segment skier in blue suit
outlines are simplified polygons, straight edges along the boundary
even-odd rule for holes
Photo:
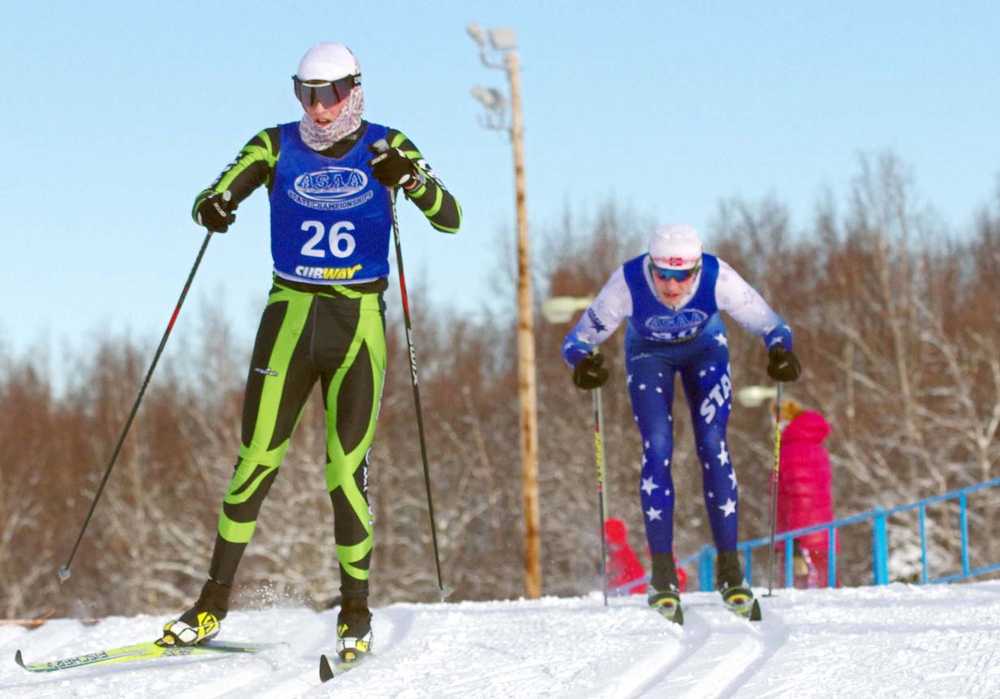
[[[654,230],[647,253],[627,261],[615,271],[563,342],[562,356],[573,369],[574,384],[590,391],[606,383],[609,373],[597,348],[627,319],[625,342],[627,386],[643,446],[640,492],[646,534],[653,561],[649,605],[671,620],[682,622],[677,576],[673,555],[673,513],[675,498],[671,469],[673,442],[671,413],[675,374],[679,374],[691,413],[698,458],[701,462],[705,503],[718,556],[717,586],[728,607],[748,617],[756,607],[752,592],[744,577],[736,548],[738,539],[738,485],[725,436],[733,395],[726,331],[720,312],[724,311],[750,332],[762,337],[769,353],[768,374],[777,381],[795,381],[801,369],[792,347],[792,332],[788,325],[732,267],[714,255],[704,253],[698,232],[689,225],[665,225]]]

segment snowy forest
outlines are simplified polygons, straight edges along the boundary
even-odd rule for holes
[[[730,262],[793,326],[804,376],[787,391],[801,403],[822,412],[834,429],[829,440],[837,516],[908,502],[1000,475],[1000,323],[1000,191],[969,217],[971,230],[953,231],[924,203],[904,162],[890,153],[861,157],[846,195],[821,198],[810,221],[795,221],[777,194],[760,201],[722,200],[704,237],[707,250]],[[236,337],[225,308],[186,307],[155,375],[73,566],[73,577],[62,585],[55,574],[72,547],[155,348],[154,340],[107,336],[85,353],[68,358],[65,385],[57,388],[42,353],[17,356],[0,348],[0,617],[95,616],[178,611],[191,604],[207,574],[219,505],[237,456],[242,398],[251,341]],[[523,594],[522,526],[516,380],[513,235],[498,236],[496,298],[502,300],[471,316],[425,303],[419,280],[411,280],[410,296],[443,573],[455,600],[508,599]],[[546,595],[573,595],[596,589],[599,551],[589,395],[573,387],[558,348],[570,324],[547,324],[536,314],[543,587]],[[373,605],[437,599],[436,578],[398,293],[387,294],[390,364],[370,472],[370,494],[377,530],[371,578]],[[324,428],[318,396],[309,403],[237,578],[237,607],[281,601],[323,607],[338,591],[331,508],[323,480]],[[532,226],[536,303],[554,295],[593,295],[622,261],[642,251],[652,222],[611,202],[595,212],[568,211],[560,224]],[[602,348],[613,373],[604,393],[609,513],[626,521],[633,546],[647,562],[638,502],[640,445],[624,386],[620,332]],[[768,479],[772,458],[772,422],[765,405],[734,408],[727,439],[741,486],[741,540],[768,534]],[[676,554],[683,558],[710,541],[687,410],[681,393],[675,403]],[[768,383],[764,344],[728,321],[734,387]],[[929,510],[933,574],[959,568],[954,507]],[[841,583],[853,586],[870,582],[870,531],[860,525],[841,537]],[[1000,541],[991,536],[1000,508],[996,497],[978,504],[970,524],[974,561],[1000,561]],[[890,522],[894,575],[907,580],[917,568],[914,521]]]

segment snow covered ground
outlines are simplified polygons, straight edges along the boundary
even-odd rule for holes
[[[291,609],[231,612],[220,640],[284,641],[285,645],[255,656],[218,656],[166,659],[146,664],[80,668],[48,674],[30,674],[14,664],[14,651],[21,648],[26,662],[48,660],[146,640],[156,636],[162,617],[108,618],[93,626],[58,619],[32,631],[16,626],[0,626],[0,697],[274,697],[491,697],[1000,697],[1000,581],[969,584],[919,587],[898,585],[825,591],[779,590],[774,598],[763,600],[764,622],[752,625],[725,611],[714,592],[684,595],[685,627],[674,627],[644,607],[644,597],[617,598],[604,610],[599,594],[583,598],[423,605],[399,603],[374,611],[375,656],[367,663],[323,685],[317,677],[318,654],[332,651],[336,613]]]

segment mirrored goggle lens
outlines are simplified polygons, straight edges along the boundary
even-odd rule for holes
[[[349,76],[333,82],[317,83],[306,83],[293,76],[293,83],[296,96],[305,106],[310,106],[318,102],[324,105],[330,105],[337,104],[348,96],[352,88],[358,83],[357,76]]]
[[[690,269],[675,269],[661,268],[651,264],[651,269],[654,275],[665,281],[670,279],[680,282],[686,281],[699,271],[700,264]]]

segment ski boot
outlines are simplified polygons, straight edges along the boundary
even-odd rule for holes
[[[743,576],[737,551],[720,551],[718,555],[717,587],[727,608],[736,614],[751,621],[760,621],[762,617],[759,603],[754,597],[752,590]]]
[[[164,625],[162,638],[157,642],[162,646],[189,646],[204,643],[218,634],[221,628],[220,621],[226,617],[228,610],[228,604],[231,587],[209,579],[205,584],[197,601],[194,606],[182,614],[179,619],[169,621]]]
[[[650,607],[656,611],[667,620],[682,626],[684,621],[679,595],[674,591],[655,591],[648,595],[647,600]]]
[[[339,613],[337,623],[337,652],[342,662],[352,663],[361,659],[369,653],[372,647],[371,614],[367,605],[367,598],[348,599],[344,600]]]
[[[651,555],[652,560],[651,591],[647,597],[648,605],[666,619],[679,625],[683,625],[683,613],[681,608],[678,581],[674,559],[672,553],[655,553]]]

